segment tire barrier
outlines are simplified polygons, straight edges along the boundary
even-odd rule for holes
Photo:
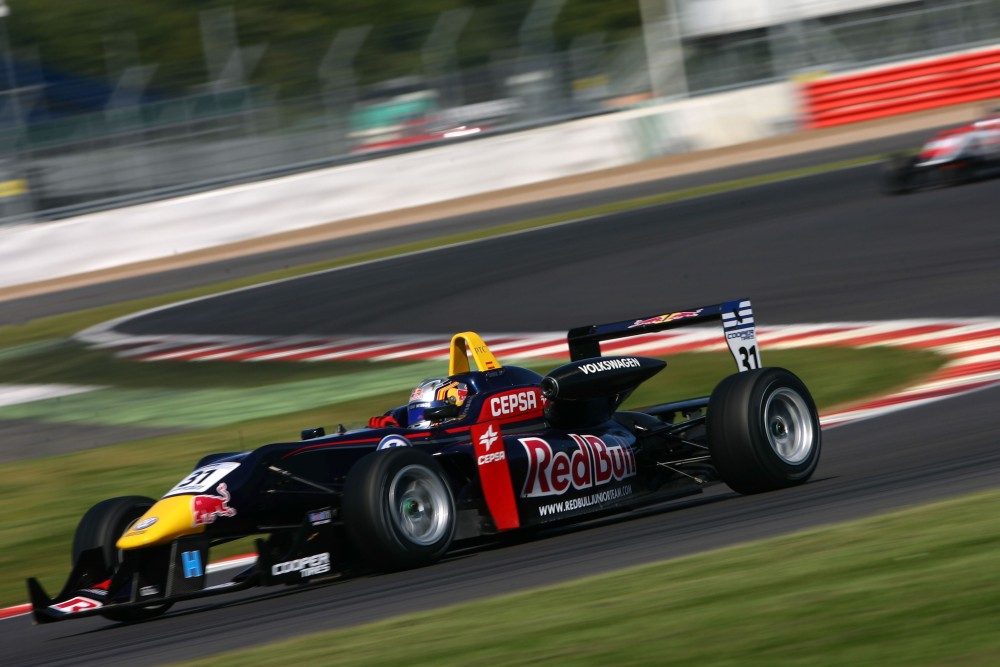
[[[801,91],[803,108],[802,124],[807,130],[836,126],[1000,97],[1000,49],[992,49],[840,77],[828,77],[803,84]]]

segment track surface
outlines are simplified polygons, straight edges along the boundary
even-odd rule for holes
[[[997,305],[996,285],[1000,283],[1000,226],[985,223],[995,217],[995,199],[1000,182],[987,182],[900,198],[883,197],[876,192],[877,167],[867,166],[580,222],[283,282],[261,289],[241,291],[137,318],[118,328],[128,333],[309,335],[409,333],[445,334],[468,329],[484,332],[555,331],[599,321],[614,321],[750,295],[761,323],[789,323],[930,317],[981,317],[990,303]]]
[[[25,322],[40,317],[160,294],[246,276],[251,276],[291,266],[350,256],[393,245],[425,240],[473,229],[482,229],[552,214],[578,210],[588,207],[705,185],[909,149],[920,144],[932,130],[883,137],[877,140],[845,145],[816,152],[796,155],[673,178],[596,191],[537,203],[505,207],[391,230],[361,234],[291,249],[266,252],[189,268],[179,269],[32,297],[0,301],[0,325]]]
[[[487,331],[552,330],[599,320],[645,315],[747,294],[764,323],[885,319],[898,317],[999,315],[1000,231],[995,223],[996,182],[893,199],[878,196],[869,167],[637,212],[328,274],[208,301],[167,314],[144,317],[128,325],[134,331],[247,333],[247,328],[268,333],[445,332],[465,327]],[[235,597],[179,605],[174,614],[151,623],[122,628],[96,619],[31,628],[27,616],[0,622],[7,664],[157,664],[549,583],[874,513],[996,485],[1000,468],[1000,417],[995,413],[1000,388],[827,431],[818,476],[803,488],[744,498],[718,487],[701,496],[668,505],[666,509],[604,522],[524,544],[463,554],[430,568],[295,592],[262,590]]]

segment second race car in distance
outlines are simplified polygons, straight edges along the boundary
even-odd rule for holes
[[[883,166],[881,188],[885,194],[902,194],[925,188],[955,185],[1000,175],[1000,106],[982,118],[966,125],[940,131],[925,144],[916,155],[901,154],[892,156]]]
[[[816,407],[805,384],[787,369],[762,367],[751,303],[741,300],[570,330],[567,337],[571,360],[543,376],[529,369],[501,364],[477,334],[464,331],[451,338],[448,375],[423,381],[410,393],[409,402],[372,418],[366,428],[327,434],[320,427],[303,430],[301,439],[264,445],[250,451],[210,453],[161,498],[123,496],[100,501],[82,516],[72,543],[73,569],[60,593],[51,598],[34,578],[27,582],[35,620],[41,623],[98,615],[117,621],[135,621],[162,615],[176,602],[256,586],[305,584],[372,570],[397,570],[433,564],[467,541],[532,529],[555,522],[575,522],[696,493],[719,482],[744,495],[801,485],[811,478],[820,459],[821,433]],[[711,395],[623,411],[621,404],[641,384],[665,368],[664,360],[633,355],[603,356],[602,342],[712,321],[722,323],[721,334],[739,370],[718,383]],[[224,583],[208,585],[209,550],[228,541],[256,536],[257,561]]]

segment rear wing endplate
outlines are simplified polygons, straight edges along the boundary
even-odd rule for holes
[[[750,299],[739,299],[714,305],[668,313],[632,320],[574,328],[568,332],[567,340],[572,361],[602,356],[600,342],[672,329],[713,321],[722,320],[724,337],[740,371],[761,368],[761,360]]]

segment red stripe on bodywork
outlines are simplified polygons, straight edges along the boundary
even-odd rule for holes
[[[520,526],[516,503],[500,425],[495,422],[474,425],[471,429],[471,435],[482,488],[486,503],[497,529],[501,531],[514,529]]]
[[[386,435],[377,437],[320,443],[299,448],[282,456],[283,459],[299,454],[305,451],[322,448],[328,448],[342,446],[380,442]],[[430,432],[425,431],[412,433],[400,434],[407,438],[417,438],[429,436]]]

